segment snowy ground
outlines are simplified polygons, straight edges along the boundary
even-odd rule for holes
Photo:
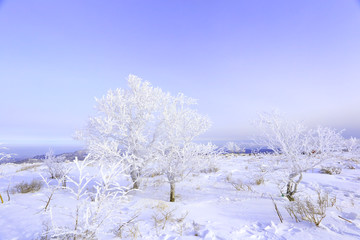
[[[325,217],[318,228],[309,221],[302,221],[298,223],[290,217],[285,208],[289,201],[281,195],[278,187],[271,179],[272,174],[261,168],[258,160],[264,156],[228,156],[217,160],[214,171],[190,174],[183,182],[177,184],[176,191],[176,203],[168,203],[169,193],[169,186],[162,176],[154,175],[142,180],[142,190],[129,193],[126,200],[119,204],[114,210],[121,216],[122,221],[116,222],[109,228],[105,227],[100,239],[117,239],[121,237],[127,239],[360,239],[360,160],[355,158],[351,160],[337,159],[342,170],[340,174],[321,174],[317,168],[305,173],[299,191],[299,196],[306,194],[316,197],[315,190],[320,189],[328,192],[330,197],[336,197],[336,205],[328,208]],[[46,185],[36,192],[23,194],[19,193],[11,193],[9,202],[6,191],[22,181],[29,182],[33,179],[41,179],[41,175],[48,176],[45,166],[38,163],[6,164],[0,165],[0,192],[4,200],[0,207],[0,240],[20,239],[41,239],[41,235],[51,224],[49,211],[45,212],[44,208],[50,192]],[[50,205],[53,220],[60,226],[72,226],[75,201],[67,189],[59,189],[55,193]],[[133,216],[137,217],[118,231],[118,238],[113,231]],[[284,220],[281,224],[275,209],[271,196],[275,201]],[[93,166],[87,169],[91,172],[96,172],[97,168]],[[77,175],[74,169],[69,175]],[[70,165],[75,163],[66,163]]]

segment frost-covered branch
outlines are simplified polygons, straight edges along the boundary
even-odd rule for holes
[[[75,207],[72,213],[73,224],[69,226],[62,226],[55,223],[55,217],[52,210],[48,211],[51,216],[52,222],[52,227],[51,231],[47,231],[46,235],[63,239],[95,239],[99,238],[99,234],[109,234],[110,228],[116,225],[120,221],[121,217],[117,212],[119,205],[125,199],[128,192],[128,187],[119,185],[119,179],[125,171],[122,167],[121,162],[114,162],[106,164],[100,166],[99,172],[100,176],[90,174],[90,170],[93,166],[97,166],[90,153],[83,161],[79,161],[76,157],[74,161],[75,167],[75,177],[68,176],[69,185],[65,188],[70,192],[75,203]]]

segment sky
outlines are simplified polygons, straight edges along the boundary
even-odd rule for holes
[[[102,97],[109,89],[126,88],[127,75],[133,74],[172,94],[183,93],[198,100],[197,110],[211,119],[212,127],[202,138],[208,140],[244,140],[252,138],[257,129],[253,122],[258,113],[277,109],[289,118],[302,121],[310,127],[321,125],[346,130],[344,136],[360,136],[360,1],[354,0],[271,0],[221,0],[166,1],[138,0],[76,0],[72,1],[56,0],[0,0],[0,142],[7,144],[76,144],[72,137],[75,131],[84,127],[88,118],[94,114],[95,97]]]

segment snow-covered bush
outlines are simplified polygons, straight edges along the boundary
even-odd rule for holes
[[[45,156],[44,163],[46,167],[51,179],[55,179],[62,180],[64,187],[66,184],[66,176],[69,171],[70,170],[68,166],[65,162],[65,157],[61,156],[55,156],[53,150],[50,149],[46,154]]]
[[[78,178],[74,179],[68,176],[68,180],[76,187],[73,188],[69,186],[65,187],[71,192],[73,198],[76,202],[75,211],[72,213],[73,223],[71,227],[67,226],[59,226],[53,219],[59,216],[53,216],[51,210],[50,212],[52,225],[48,232],[44,233],[47,237],[49,234],[52,238],[65,239],[86,239],[86,237],[91,237],[88,235],[92,234],[92,231],[88,231],[87,227],[85,226],[87,221],[85,220],[88,218],[87,205],[86,203],[89,201],[87,187],[90,182],[93,178],[87,174],[85,168],[92,162],[85,160],[81,162],[75,159],[74,164],[75,162],[78,172]]]
[[[56,220],[57,216],[52,215],[51,206],[49,213],[51,220],[51,226],[48,231],[43,233],[44,236],[50,236],[59,239],[99,239],[99,234],[109,234],[115,227],[115,223],[121,220],[121,215],[116,211],[121,203],[126,197],[129,188],[119,185],[118,178],[124,171],[120,162],[106,163],[109,165],[101,165],[99,171],[100,176],[97,178],[87,170],[94,163],[90,154],[82,161],[78,161],[77,157],[74,161],[77,173],[74,177],[67,176],[69,184],[66,188],[71,194],[72,198],[75,202],[75,209],[71,212],[72,220],[72,224],[64,224],[60,223]]]

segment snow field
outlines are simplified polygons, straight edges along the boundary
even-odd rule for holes
[[[326,216],[318,227],[307,221],[297,222],[289,216],[285,208],[289,201],[281,195],[273,174],[266,171],[263,160],[272,156],[234,156],[217,159],[214,164],[217,171],[207,173],[199,171],[189,174],[185,180],[176,184],[176,202],[169,203],[169,185],[163,175],[154,174],[141,180],[141,190],[129,192],[125,199],[109,205],[115,216],[102,225],[98,233],[98,239],[360,239],[360,218],[358,210],[360,206],[360,171],[359,162],[346,160],[339,158],[330,160],[342,168],[341,173],[333,175],[321,174],[319,167],[306,172],[300,185],[298,195],[315,197],[316,189],[327,191],[331,197],[336,197],[336,205],[327,209]],[[12,193],[8,202],[6,191],[10,183],[10,188],[21,181],[29,182],[33,179],[41,179],[40,174],[48,178],[47,168],[43,165],[38,163],[8,164],[1,165],[0,192],[5,202],[0,205],[0,239],[40,239],[48,227],[52,227],[51,214],[55,226],[73,228],[76,201],[68,189],[57,189],[50,203],[50,211],[45,212],[44,209],[50,190],[44,185],[40,191],[29,193]],[[96,175],[100,169],[94,164],[87,167],[86,172]],[[275,200],[284,221],[280,222],[271,197]],[[130,176],[123,176],[119,181],[124,185],[132,183]],[[73,167],[70,176],[76,180],[78,172]],[[87,187],[90,192],[97,179],[93,179]],[[350,163],[355,169],[348,169]],[[68,182],[68,187],[75,187]],[[67,165],[75,165],[70,161]],[[257,181],[260,177],[264,181]]]

